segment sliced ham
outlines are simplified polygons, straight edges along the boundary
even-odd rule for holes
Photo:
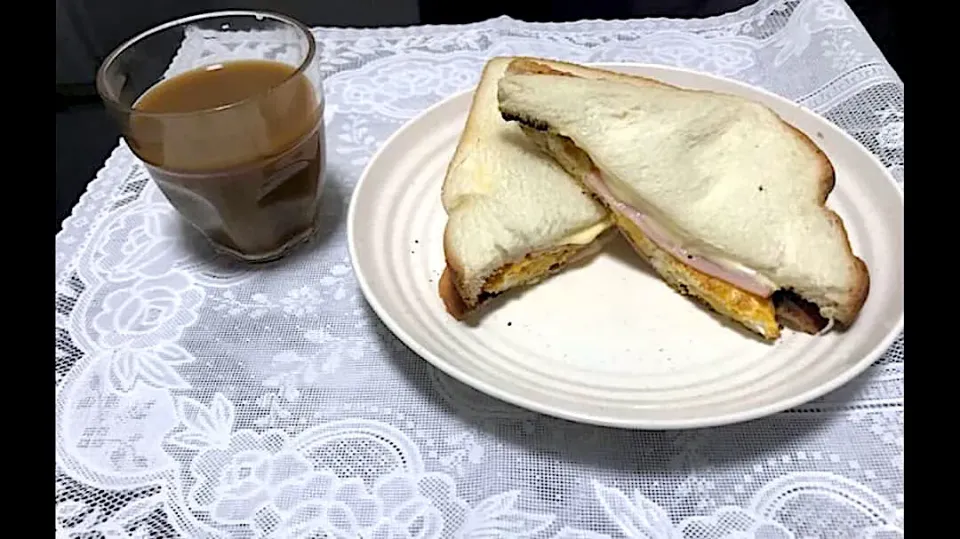
[[[664,229],[649,216],[615,198],[600,173],[596,170],[584,178],[584,182],[613,210],[621,214],[632,222],[655,244],[685,264],[705,274],[712,276],[740,289],[765,298],[770,297],[776,290],[747,270],[739,270],[730,268],[705,257],[690,253],[675,241],[671,237]]]

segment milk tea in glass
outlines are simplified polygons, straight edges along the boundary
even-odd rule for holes
[[[156,27],[124,43],[105,60],[97,75],[97,88],[111,116],[118,121],[124,139],[174,208],[219,250],[251,263],[278,259],[315,232],[323,183],[325,159],[322,85],[316,58],[316,44],[308,28],[283,15],[263,12],[233,11],[192,16]],[[203,49],[214,52],[199,59],[189,57],[170,66],[175,53],[187,42],[196,46],[205,39],[222,41]],[[242,32],[250,31],[270,47],[244,48]]]

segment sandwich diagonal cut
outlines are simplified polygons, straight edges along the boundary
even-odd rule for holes
[[[524,132],[611,211],[622,234],[670,286],[771,341],[779,338],[783,325],[808,333],[821,333],[836,323],[843,328],[854,323],[870,291],[867,265],[853,253],[841,218],[825,206],[835,181],[832,163],[812,141],[765,106],[737,96],[680,88],[650,79],[574,65],[547,65],[528,58],[513,60],[498,85],[498,102],[503,119],[520,123]]]
[[[502,120],[497,104],[497,83],[514,57],[496,57],[486,64],[474,95],[466,124],[446,173],[441,190],[441,200],[448,217],[442,238],[446,267],[441,276],[438,292],[448,312],[457,320],[464,320],[489,300],[511,289],[536,283],[575,262],[598,252],[603,244],[615,235],[612,217],[604,206],[583,192],[579,184],[523,134],[518,125]],[[536,59],[544,65],[551,65],[549,60]]]

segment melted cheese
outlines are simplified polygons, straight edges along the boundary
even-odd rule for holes
[[[586,245],[592,242],[601,234],[613,225],[613,217],[611,216],[580,231],[572,234],[560,240],[556,244],[557,246],[568,245]]]

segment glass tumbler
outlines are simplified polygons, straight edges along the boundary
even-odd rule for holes
[[[325,169],[324,99],[314,39],[309,29],[285,15],[253,11],[226,11],[190,16],[155,27],[123,43],[105,59],[96,76],[97,89],[110,116],[117,121],[123,137],[173,207],[211,242],[214,248],[248,262],[276,260],[315,232]]]

